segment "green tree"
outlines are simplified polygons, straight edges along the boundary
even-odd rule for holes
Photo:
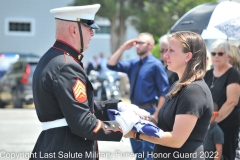
[[[201,4],[211,2],[216,2],[216,0],[196,0],[198,1],[192,0],[75,0],[72,5],[86,5],[98,3],[101,4],[101,7],[97,14],[99,16],[107,18],[111,22],[110,28],[111,40],[111,50],[113,54],[119,46],[125,41],[125,35],[126,29],[125,22],[127,18],[131,16],[137,17],[133,19],[132,22],[139,32],[148,32],[154,35],[154,38],[157,44],[159,37],[167,33],[177,20],[182,16],[188,11],[194,7]],[[158,55],[160,53],[155,53],[159,47],[156,46],[154,50],[154,55]]]
[[[111,40],[110,38],[111,50],[113,54],[118,48],[121,44],[125,42],[125,34],[126,30],[125,21],[131,14],[129,11],[127,3],[128,0],[75,0],[73,4],[74,5],[85,5],[94,4],[98,3],[101,4],[101,8],[100,9],[97,13],[98,16],[106,18],[110,21],[111,25],[110,24],[110,28]]]
[[[139,11],[134,13],[140,20],[135,23],[135,25],[137,28],[139,32],[147,31],[151,33],[155,36],[155,40],[158,40],[161,35],[166,34],[179,18],[181,17],[187,12],[191,9],[201,4],[212,2],[216,2],[216,0],[199,0],[195,1],[191,0],[139,0],[142,2],[140,3],[134,3],[133,6],[139,8]]]
[[[162,35],[166,34],[175,23],[180,18],[187,12],[196,6],[200,5],[205,3],[216,2],[216,0],[199,0],[195,1],[191,0],[142,0],[140,3],[134,3],[135,7],[141,9],[139,10],[141,11],[133,13],[141,20],[135,22],[135,25],[138,31],[141,32],[147,31],[153,34],[154,35],[155,43],[156,44],[152,52],[155,57],[160,58],[159,50],[161,49],[158,44],[158,40]]]

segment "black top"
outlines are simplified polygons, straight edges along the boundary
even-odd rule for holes
[[[215,153],[216,149],[215,144],[224,144],[224,134],[223,132],[216,122],[213,122],[210,126],[210,128],[207,133],[204,141],[204,151],[207,153],[209,153],[209,157],[206,156],[205,158],[207,158],[204,160],[213,160],[214,158],[213,153]]]
[[[96,140],[113,141],[120,141],[122,134],[119,125],[116,121],[109,121],[107,114],[107,108],[117,109],[117,103],[120,102],[116,100],[101,102],[94,102],[93,97],[93,89],[81,64],[82,55],[71,46],[61,41],[56,41],[53,47],[48,50],[41,58],[37,66],[33,76],[33,96],[37,114],[40,122],[44,122],[53,121],[58,119],[65,118],[69,126],[54,128],[42,131],[34,148],[31,160],[39,160],[45,153],[53,155],[55,152],[55,157],[50,157],[50,159],[73,159],[77,158],[82,160],[87,159],[95,159],[98,157],[90,156],[86,156],[84,152],[94,154],[97,149]],[[77,153],[79,157],[72,156],[63,158],[63,155],[68,153]]]
[[[240,84],[240,76],[238,71],[233,67],[230,67],[225,73],[219,77],[214,77],[213,79],[213,69],[207,71],[205,76],[204,79],[211,91],[213,99],[214,102],[218,105],[219,109],[221,108],[224,103],[225,103],[227,98],[226,93],[227,93],[226,90],[228,85],[233,83],[237,83]],[[240,101],[239,101],[237,106],[234,109],[229,115],[229,116],[219,123],[219,126],[224,127],[230,127],[237,126],[240,124],[239,121],[239,115],[240,105]],[[211,87],[213,83],[213,87],[211,89]]]
[[[162,129],[163,131],[168,132],[172,132],[175,119],[175,116],[179,114],[190,114],[197,115],[198,119],[194,128],[192,132],[187,140],[181,148],[173,148],[160,145],[155,145],[154,152],[157,153],[168,153],[169,155],[168,159],[176,159],[178,154],[185,155],[179,159],[187,158],[187,154],[193,153],[197,154],[198,159],[200,159],[200,152],[203,151],[203,141],[209,125],[213,110],[213,104],[212,97],[210,91],[208,87],[203,80],[198,80],[193,82],[185,87],[176,95],[171,99],[167,96],[164,104],[159,112],[158,119],[158,127]],[[165,157],[159,157],[155,159],[166,159]]]

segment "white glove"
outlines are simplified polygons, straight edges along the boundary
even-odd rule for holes
[[[124,102],[119,102],[118,105],[118,111],[122,112],[125,111],[132,111],[139,116],[148,116],[151,114],[143,109],[141,109],[137,106],[133,104],[131,104]]]
[[[133,127],[140,119],[140,117],[133,112],[131,111],[124,111],[126,112],[121,112],[121,114],[115,117],[117,118],[115,119],[119,124],[121,127],[123,132],[123,136],[129,132]]]

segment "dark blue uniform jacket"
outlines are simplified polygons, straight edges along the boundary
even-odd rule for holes
[[[41,58],[34,73],[33,80],[33,96],[38,118],[40,122],[46,122],[65,118],[69,126],[67,126],[49,129],[41,132],[31,155],[31,159],[93,159],[98,158],[96,140],[111,141],[120,141],[122,137],[122,133],[121,128],[116,121],[109,121],[106,112],[108,108],[117,109],[118,100],[110,100],[102,102],[94,102],[93,97],[93,88],[84,70],[81,62],[83,55],[72,47],[64,42],[60,41],[56,41],[53,47],[48,50]]]

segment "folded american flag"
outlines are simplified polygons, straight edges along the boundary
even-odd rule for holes
[[[149,136],[151,136],[161,138],[164,136],[163,131],[154,124],[153,123],[143,119],[140,119],[134,126],[132,130],[136,132],[137,132],[148,135]],[[115,120],[116,116],[120,116],[121,114],[122,113],[118,111],[113,109],[108,109],[107,111],[109,119],[111,120]]]

